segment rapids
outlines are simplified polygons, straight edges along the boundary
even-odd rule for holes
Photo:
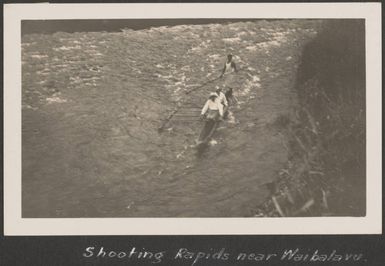
[[[239,217],[250,216],[254,207],[265,199],[268,193],[264,184],[273,180],[279,170],[287,161],[286,140],[274,123],[278,118],[289,116],[297,103],[297,97],[293,88],[303,45],[316,36],[320,22],[312,20],[268,21],[221,24],[165,26],[134,31],[126,28],[121,32],[94,32],[80,33],[28,34],[22,37],[22,217]],[[222,84],[220,79],[188,94],[186,92],[219,75],[227,53],[233,53],[235,62],[240,70],[237,74],[238,87],[233,90],[240,103],[231,106],[230,120],[222,122],[215,133],[208,149],[198,157],[192,147],[203,125],[198,119],[199,110],[214,87]],[[157,129],[170,112],[179,105],[182,114],[171,120],[161,134]]]

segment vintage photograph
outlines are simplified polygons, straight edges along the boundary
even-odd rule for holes
[[[21,20],[21,75],[22,127],[21,218],[151,218],[248,217],[256,219],[267,217],[364,217],[367,211],[366,204],[366,108],[365,19],[253,19],[245,18],[211,19],[111,19]]]

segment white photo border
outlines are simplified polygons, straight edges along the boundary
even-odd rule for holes
[[[4,235],[176,235],[248,235],[357,234],[382,234],[382,112],[381,19],[381,3],[225,3],[189,3],[159,3],[157,4],[4,4],[4,11],[4,184]],[[301,19],[326,19],[335,18],[365,19],[366,31],[366,134],[367,141],[366,152],[367,158],[366,217],[279,218],[63,218],[22,218],[21,169],[21,20],[62,19],[155,19],[157,18],[228,18]]]

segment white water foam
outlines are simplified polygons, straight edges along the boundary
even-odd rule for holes
[[[218,144],[218,143],[215,139],[211,139],[213,140],[210,140],[209,144],[211,145],[209,146],[214,146]]]

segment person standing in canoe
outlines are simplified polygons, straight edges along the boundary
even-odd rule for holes
[[[231,87],[229,88],[228,88],[224,94],[225,94],[226,99],[229,105],[230,104],[234,104],[238,103],[238,99],[236,97],[233,93],[233,89]]]
[[[233,56],[232,54],[228,54],[227,59],[222,70],[222,72],[220,76],[220,78],[225,78],[224,81],[224,86],[233,88],[235,84],[234,83],[235,78],[235,74],[238,71],[235,63],[233,60]]]
[[[221,105],[222,103],[223,108],[224,108],[228,107],[228,103],[227,99],[225,95],[222,91],[222,88],[218,86],[216,86],[216,93],[218,97],[217,96],[217,100]]]
[[[206,118],[209,119],[217,119],[219,113],[220,118],[223,118],[223,105],[217,100],[218,96],[216,93],[210,93],[209,98],[206,102],[201,112],[201,118],[203,118],[206,114]]]
[[[221,106],[223,110],[223,117],[226,118],[228,111],[228,103],[227,99],[225,95],[222,91],[222,88],[218,86],[216,86],[216,93],[218,97],[217,96],[216,101],[218,101],[218,104],[221,105]]]

